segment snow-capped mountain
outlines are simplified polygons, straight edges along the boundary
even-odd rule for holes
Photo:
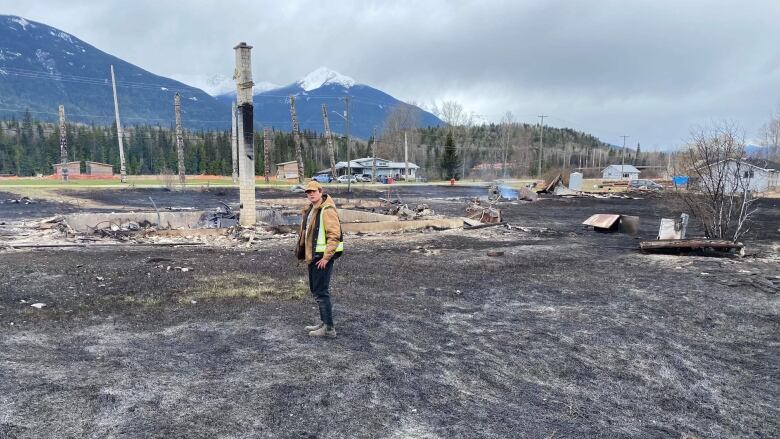
[[[174,93],[180,92],[182,97],[182,114],[186,127],[221,128],[229,125],[229,108],[201,90],[171,79],[156,75],[104,52],[64,31],[16,16],[0,15],[0,110],[0,116],[17,115],[28,108],[38,119],[55,120],[60,103],[65,106],[66,117],[71,121],[86,121],[107,125],[112,124],[114,117],[109,66],[114,65],[121,114],[124,124],[144,123],[169,125],[174,121],[173,106]]]
[[[332,85],[341,86],[347,89],[355,85],[355,82],[353,78],[343,75],[326,67],[321,67],[306,75],[303,79],[296,82],[304,91],[310,91],[315,90],[325,85]]]
[[[16,16],[0,15],[0,118],[19,115],[28,109],[39,119],[55,121],[59,105],[64,104],[67,120],[109,125],[114,122],[113,101],[109,66],[114,65],[121,118],[124,124],[158,124],[168,127],[174,123],[173,100],[176,92],[182,95],[182,117],[185,127],[201,129],[230,129],[230,104],[235,98],[235,82],[226,75],[207,76],[181,75],[175,80],[154,74],[102,51],[64,31]],[[331,130],[337,133],[345,133],[343,97],[350,97],[350,131],[354,137],[369,138],[374,128],[381,131],[384,122],[396,107],[408,105],[385,93],[332,70],[321,67],[285,87],[258,80],[255,85],[254,94],[256,128],[269,127],[286,131],[291,129],[289,95],[295,96],[299,123],[302,130],[323,132],[322,103],[328,106]],[[432,114],[415,108],[419,113],[420,126],[437,126],[443,123]],[[203,89],[222,94],[215,96],[206,93]],[[194,84],[204,89],[189,86],[184,82]]]
[[[342,116],[345,109],[344,97],[350,97],[350,131],[352,135],[365,139],[371,136],[374,128],[381,132],[384,123],[396,107],[403,106],[413,108],[419,115],[420,126],[438,126],[444,123],[431,113],[404,103],[382,91],[358,82],[350,77],[324,67],[320,67],[287,86],[254,93],[254,112],[256,125],[286,131],[291,129],[289,96],[295,96],[296,110],[301,130],[324,131],[321,105],[326,104],[329,114],[330,128],[337,133],[346,133],[345,121]],[[235,97],[235,91],[216,97],[221,101],[229,104]]]

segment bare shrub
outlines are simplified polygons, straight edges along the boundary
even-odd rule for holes
[[[755,197],[749,187],[749,166],[743,159],[745,146],[744,135],[734,123],[722,122],[692,129],[690,142],[680,154],[677,164],[678,170],[687,174],[691,178],[690,191],[677,190],[677,194],[691,213],[701,224],[707,238],[728,239],[736,241],[748,231],[751,217],[755,210],[754,203]]]

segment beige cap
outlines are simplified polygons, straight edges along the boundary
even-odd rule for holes
[[[305,191],[321,191],[323,187],[320,183],[314,180],[312,180],[307,183],[305,187]]]

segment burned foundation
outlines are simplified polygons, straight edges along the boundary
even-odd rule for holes
[[[95,233],[100,230],[139,232],[164,236],[200,236],[225,234],[225,230],[237,224],[237,216],[222,209],[208,211],[200,210],[168,212],[79,213],[63,216],[63,222],[75,233]],[[463,220],[459,218],[438,218],[402,221],[396,216],[387,215],[350,209],[339,209],[339,216],[342,223],[342,230],[346,233],[378,233],[425,229],[447,229],[463,227]],[[290,230],[294,230],[301,221],[300,210],[288,208],[266,208],[256,210],[256,227],[269,227],[286,226]],[[220,216],[220,212],[228,215]]]

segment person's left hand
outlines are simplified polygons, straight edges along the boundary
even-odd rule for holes
[[[325,259],[321,259],[315,263],[316,267],[319,269],[325,269],[326,265],[328,264],[329,260]]]

